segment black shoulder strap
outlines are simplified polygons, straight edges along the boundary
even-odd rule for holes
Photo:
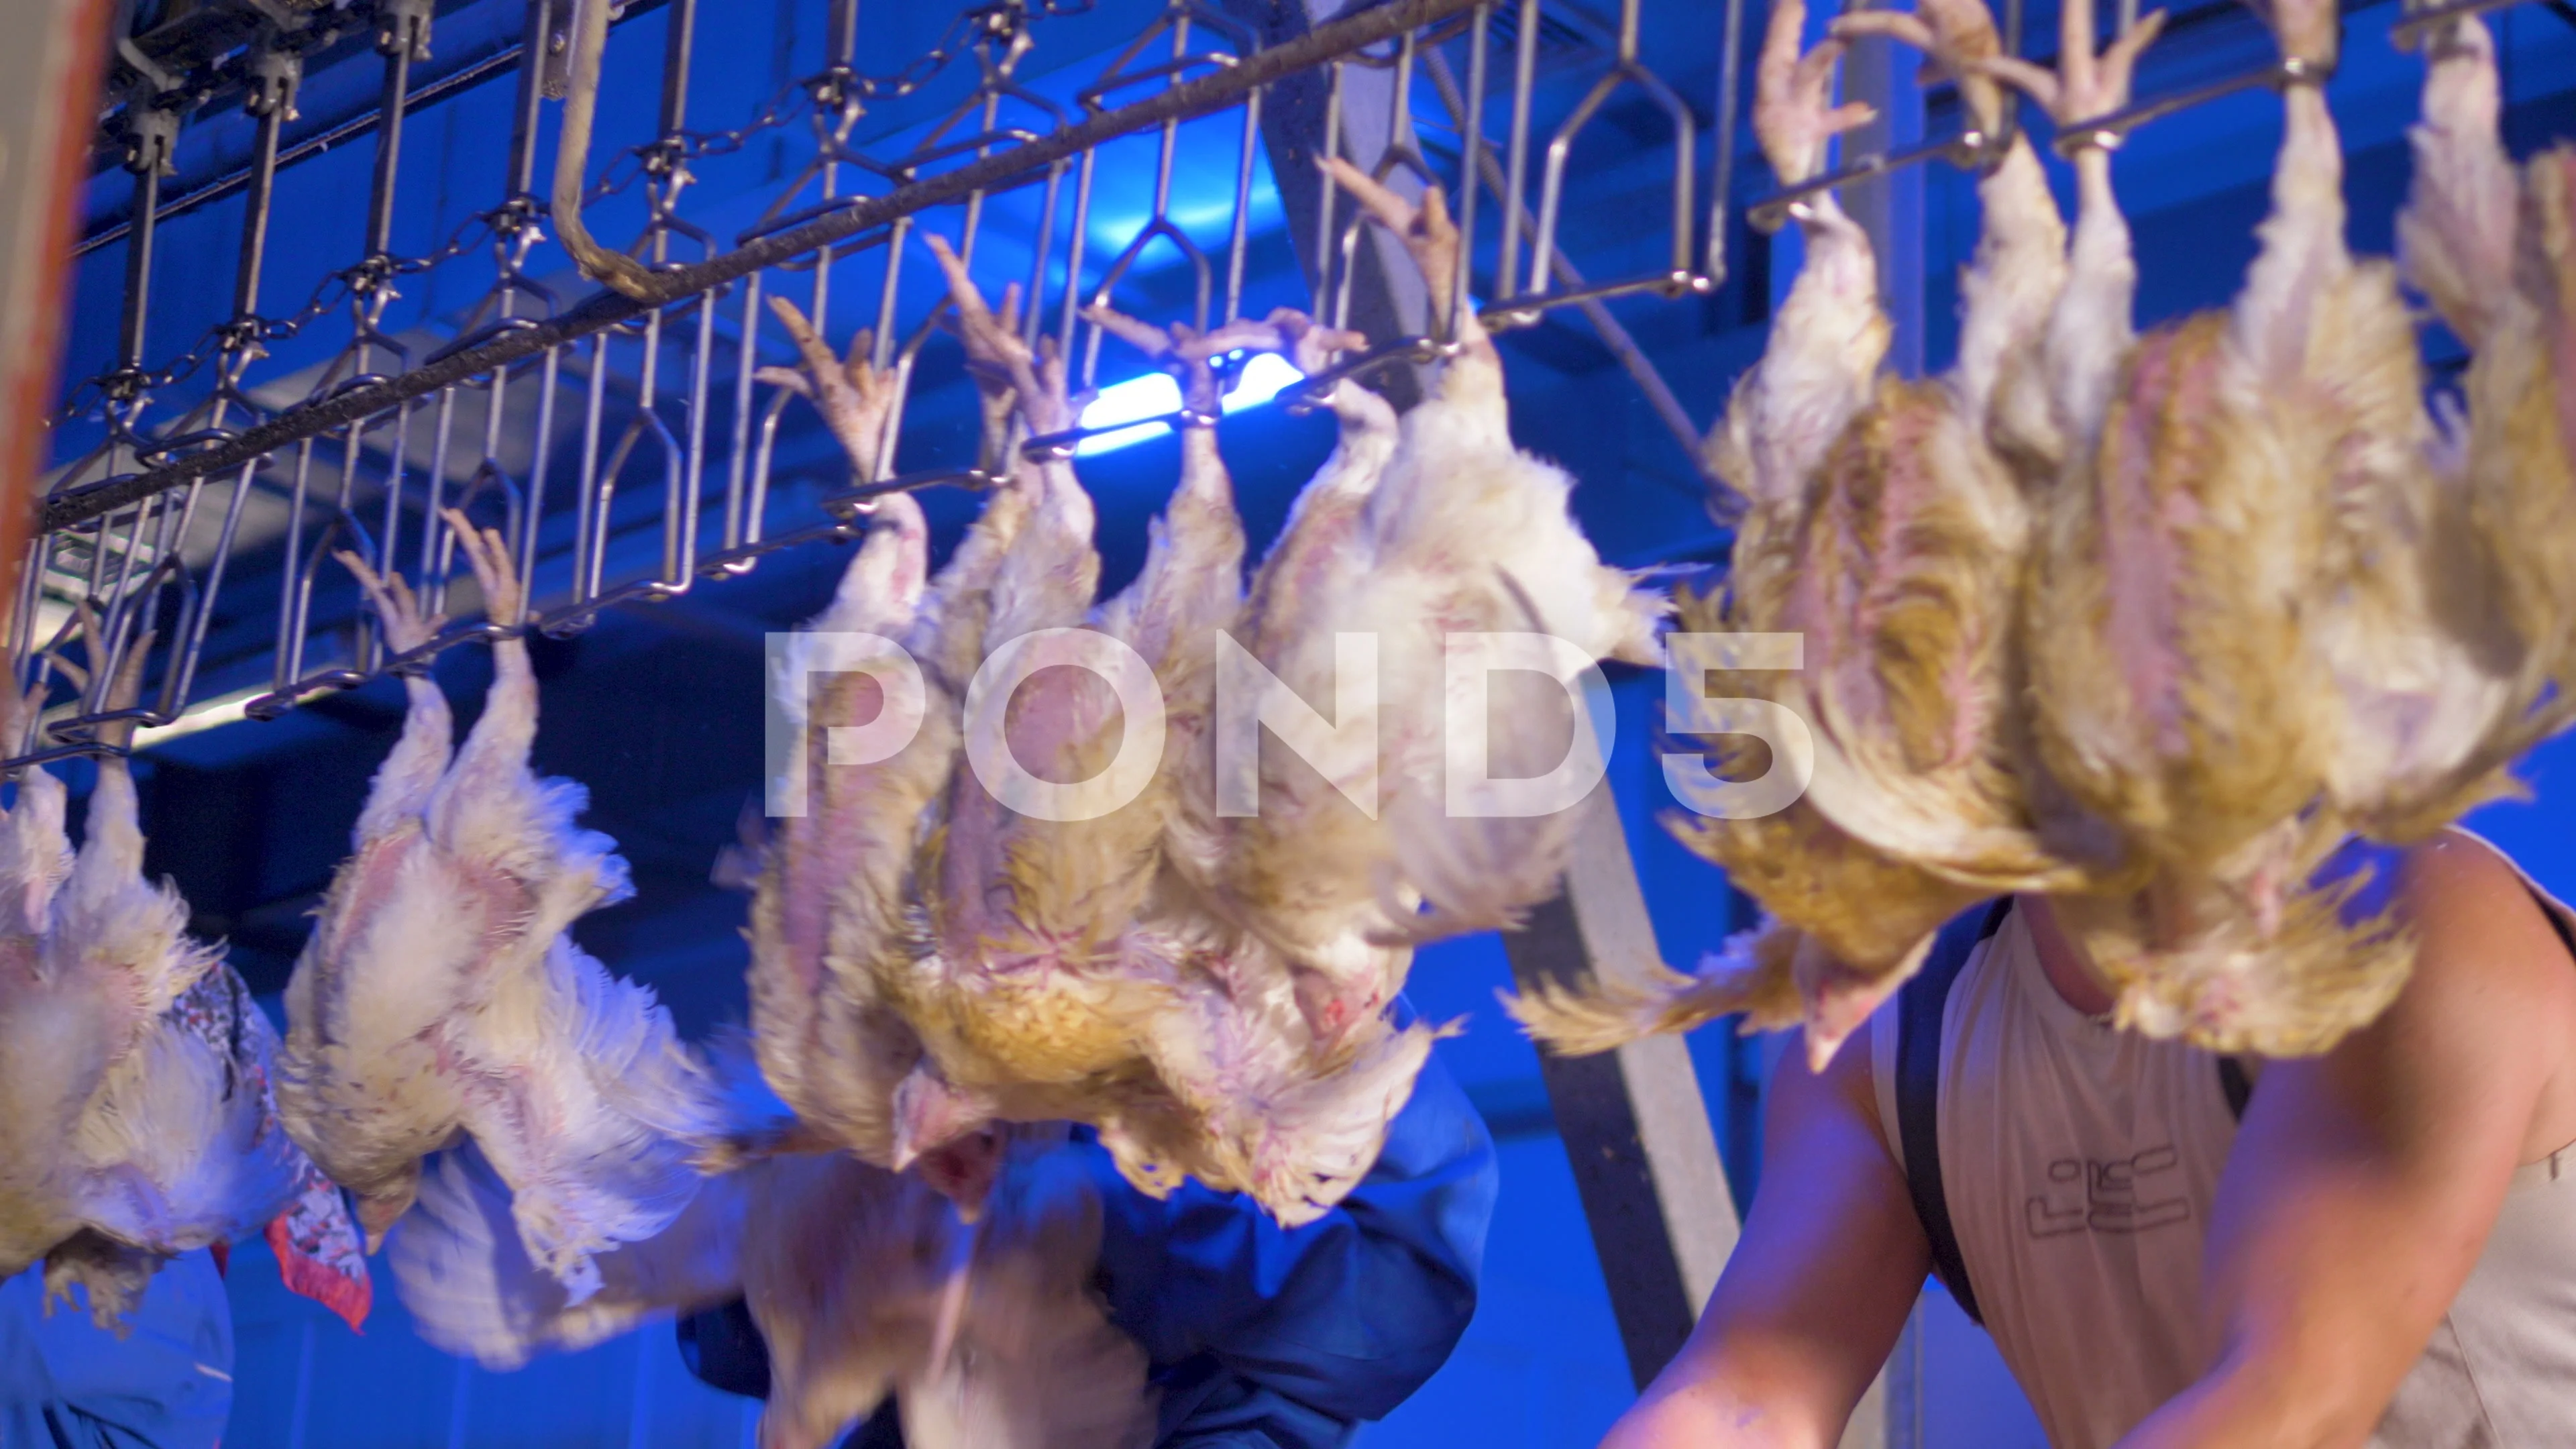
[[[2222,1056],[2217,1059],[2217,1070],[2222,1091],[2232,1116],[2241,1123],[2250,1102],[2253,1084],[2240,1058],[2233,1056]]]
[[[2576,933],[2572,933],[2568,922],[2562,915],[2552,900],[2535,885],[2527,886],[2540,912],[2572,957],[2576,957]]]
[[[1983,909],[1956,917],[1939,932],[1920,972],[1899,991],[1895,1097],[1899,1132],[1910,1196],[1930,1245],[1934,1270],[1971,1321],[1983,1323],[1946,1204],[1937,1134],[1942,1025],[1948,994],[1977,944],[1998,930],[2011,904],[2008,896]]]

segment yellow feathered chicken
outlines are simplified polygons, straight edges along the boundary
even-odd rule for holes
[[[2120,348],[2135,276],[2100,145],[2078,153],[2084,231],[2099,217],[2102,248],[2079,246],[2069,296],[2095,299],[2051,329],[2071,345],[2051,362],[2067,462],[2036,552],[2027,601],[2038,761],[2073,799],[2112,824],[2155,874],[2139,892],[2064,896],[2060,913],[2117,991],[2122,1022],[2216,1050],[2298,1055],[2321,1051],[2386,1006],[2412,965],[2411,945],[2379,919],[2347,919],[2352,882],[2315,879],[2351,825],[2390,814],[2392,773],[2428,753],[2405,712],[2470,708],[2453,696],[2471,640],[2443,629],[2444,520],[2411,325],[2386,263],[2356,262],[2345,248],[2340,149],[2321,86],[2336,54],[2335,10],[2319,0],[2285,0],[2266,16],[2298,73],[2283,86],[2286,127],[2259,256],[2232,308],[2167,324]],[[2065,125],[2097,111],[2070,69],[2055,77],[2011,61],[1995,68],[2034,92]],[[2061,57],[2090,52],[2090,13],[2069,6]],[[2475,798],[2455,791],[2434,823]]]
[[[2028,750],[2018,593],[2035,501],[2050,487],[2046,435],[2028,440],[2045,369],[2033,365],[2067,280],[2066,232],[2029,141],[2017,133],[1980,182],[1985,232],[1962,285],[1966,301],[1958,364],[1939,380],[1909,381],[1879,374],[1888,337],[1869,239],[1827,193],[1800,208],[1807,256],[1761,361],[1742,383],[1711,446],[1721,471],[1747,500],[1727,589],[1682,601],[1684,632],[1803,635],[1803,668],[1742,672],[1677,641],[1677,667],[1714,667],[1712,695],[1768,700],[1804,721],[1811,766],[1793,737],[1773,770],[1813,769],[1803,796],[1769,815],[1728,819],[1721,801],[1675,823],[1676,833],[1765,906],[1770,923],[1689,977],[1602,984],[1589,998],[1548,991],[1514,1004],[1533,1034],[1562,1050],[1594,1050],[1742,1010],[1756,1027],[1805,1022],[1810,1050],[1820,1061],[1914,970],[1941,923],[1991,894],[2092,884],[2122,869],[2116,842],[2036,800],[2023,766]],[[1928,0],[1914,15],[1863,11],[1837,21],[1833,38],[1802,56],[1803,5],[1775,5],[1757,72],[1756,131],[1783,183],[1820,172],[1829,138],[1870,118],[1866,106],[1830,103],[1836,62],[1850,38],[1888,34],[1923,47],[1958,82],[1973,124],[1993,136],[2004,120],[2001,88],[1981,70],[2000,51],[1990,16],[1977,0]]]

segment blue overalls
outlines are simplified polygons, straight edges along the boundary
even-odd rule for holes
[[[163,1265],[130,1318],[130,1335],[122,1340],[93,1324],[83,1305],[57,1303],[50,1317],[44,1313],[41,1265],[0,1283],[0,1445],[12,1449],[212,1449],[226,1428],[232,1397],[233,1342],[229,1303],[210,1254],[200,1249]]]
[[[1472,1317],[1485,1238],[1499,1183],[1493,1143],[1480,1118],[1435,1055],[1393,1125],[1375,1168],[1338,1208],[1312,1224],[1285,1230],[1247,1199],[1188,1183],[1160,1202],[1129,1186],[1088,1134],[1078,1135],[1100,1181],[1105,1216],[1099,1280],[1114,1322],[1144,1347],[1162,1396],[1157,1449],[1325,1449],[1347,1443],[1361,1421],[1384,1417],[1442,1366]],[[765,1351],[741,1304],[682,1321],[682,1354],[699,1377],[732,1393],[764,1394],[769,1380]],[[849,1440],[844,1449],[894,1449],[902,1443],[891,1404]]]

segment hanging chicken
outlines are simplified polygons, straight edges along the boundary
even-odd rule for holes
[[[2534,159],[2527,189],[2516,175],[2498,136],[2499,86],[2491,37],[2480,17],[2446,21],[2429,34],[2422,122],[2411,132],[2416,156],[2410,200],[2397,221],[2405,271],[2473,355],[2463,381],[2466,424],[2409,473],[2426,484],[2410,511],[2347,509],[2378,529],[2349,548],[2340,585],[2359,606],[2339,611],[2325,640],[2348,698],[2346,731],[2330,782],[2337,804],[2373,835],[2403,840],[2429,834],[2484,797],[2510,788],[2500,769],[2576,713],[2576,465],[2576,418],[2559,416],[2567,391],[2564,285],[2552,276],[2569,258],[2565,150]]]
[[[1296,499],[1278,540],[1254,575],[1234,638],[1241,652],[1336,727],[1328,746],[1299,753],[1259,744],[1249,758],[1213,757],[1183,778],[1191,813],[1220,836],[1199,882],[1220,907],[1286,960],[1311,1029],[1335,1042],[1372,1017],[1403,981],[1412,947],[1389,940],[1404,924],[1385,904],[1384,877],[1392,869],[1394,846],[1382,803],[1396,783],[1382,777],[1376,702],[1356,688],[1342,698],[1343,660],[1375,661],[1373,646],[1356,655],[1332,625],[1335,612],[1371,572],[1368,503],[1398,441],[1397,413],[1379,394],[1343,377],[1322,398],[1338,419],[1338,446]],[[1280,346],[1309,377],[1327,372],[1337,351],[1366,347],[1361,335],[1322,328],[1291,312],[1272,318]],[[1262,681],[1237,665],[1219,670],[1229,690],[1250,698]]]
[[[835,763],[826,731],[900,708],[900,679],[883,672],[907,660],[928,576],[927,523],[911,495],[895,492],[874,501],[866,536],[827,612],[792,638],[773,687],[799,737],[789,779],[779,785],[801,807],[776,822],[764,850],[751,919],[753,1040],[765,1078],[793,1107],[804,1130],[882,1164],[893,1154],[893,1090],[920,1054],[917,1041],[880,997],[877,960],[904,947],[914,850],[924,817],[946,788],[955,753],[953,709],[931,702],[927,680],[917,731],[894,755],[863,764]],[[804,370],[764,369],[762,376],[812,399],[852,461],[855,482],[873,482],[892,393],[888,381],[865,360],[870,339],[862,332],[844,363],[836,361],[800,313],[781,301],[773,303],[804,358]],[[1010,513],[997,499],[978,533]]]
[[[0,822],[0,1248],[0,1277],[13,1276],[36,1263],[79,1228],[80,1175],[69,1145],[78,1120],[114,1062],[129,1053],[150,1019],[149,997],[175,998],[180,987],[147,978],[128,981],[113,963],[100,972],[76,969],[85,963],[46,956],[56,897],[73,867],[73,854],[65,827],[66,796],[60,780],[42,766],[31,766],[19,777],[15,802]],[[20,697],[13,684],[0,692],[0,740],[18,753],[42,703],[42,694]]]
[[[584,1347],[648,1322],[743,1297],[768,1347],[773,1380],[759,1435],[763,1449],[821,1449],[893,1394],[899,1397],[906,1441],[920,1449],[1127,1449],[1149,1440],[1153,1421],[1141,1350],[1109,1324],[1089,1285],[1101,1233],[1096,1190],[1072,1154],[1048,1150],[1062,1135],[1036,1131],[1011,1145],[980,1220],[969,1227],[949,1202],[911,1175],[892,1174],[842,1155],[776,1156],[712,1181],[662,1233],[600,1256],[601,1289],[578,1304],[528,1260],[514,1230],[510,1189],[471,1148],[444,1155],[424,1183],[418,1209],[396,1230],[390,1252],[397,1286],[420,1331],[432,1344],[506,1370],[543,1351]]]
[[[2402,836],[2423,833],[2477,799],[2496,760],[2476,759],[2501,725],[2501,686],[2477,659],[2499,640],[2463,616],[2459,507],[2427,465],[2432,439],[2409,320],[2385,264],[2355,262],[2344,247],[2340,149],[2321,86],[2336,53],[2334,8],[2302,0],[2267,15],[2297,76],[2283,87],[2286,126],[2261,253],[2232,309],[2167,324],[2139,341],[2118,368],[2069,368],[2060,410],[2083,424],[2102,397],[2097,444],[2074,454],[2032,575],[2033,654],[2040,760],[2073,796],[2115,823],[2158,873],[2132,898],[2068,898],[2063,912],[2120,994],[2123,1021],[2219,1050],[2291,1055],[2319,1052],[2385,1006],[2411,968],[2412,947],[2380,920],[2345,920],[2352,883],[2312,880],[2352,824]],[[2079,162],[2087,214],[2117,215],[2098,146]],[[2020,66],[2011,72],[2070,122],[2089,99]],[[2122,248],[2108,293],[2124,317],[2134,269]],[[2069,16],[2070,36],[2063,54],[2089,48],[2089,18]]]
[[[978,530],[918,606],[912,646],[936,692],[971,707],[975,678],[1001,650],[1042,629],[1090,650],[1127,651],[1179,719],[1149,753],[1139,797],[1106,814],[1009,805],[993,790],[1014,763],[1057,778],[1098,775],[1122,720],[1117,697],[1085,673],[1043,669],[1016,693],[967,710],[971,769],[955,770],[944,803],[923,815],[927,833],[911,891],[917,910],[902,953],[848,959],[873,977],[846,994],[892,1004],[925,1050],[895,1090],[891,1163],[960,1176],[961,1202],[973,1201],[971,1161],[941,1164],[935,1154],[998,1121],[1088,1121],[1134,1181],[1159,1192],[1188,1176],[1253,1192],[1292,1223],[1320,1213],[1364,1173],[1428,1046],[1429,1032],[1383,1029],[1324,1069],[1299,1012],[1287,971],[1187,885],[1173,859],[1207,834],[1188,825],[1175,778],[1197,751],[1216,625],[1227,620],[1240,591],[1240,537],[1220,459],[1198,447],[1157,549],[1132,589],[1094,609],[1090,502],[1064,460],[1020,466],[994,506],[1012,502],[1006,529]],[[934,242],[950,277],[972,368],[1037,433],[1071,425],[1059,361],[985,306],[951,253]],[[1195,370],[1256,330],[1173,344]],[[1211,415],[1215,398],[1204,384],[1193,392]]]
[[[1517,925],[1530,908],[1556,894],[1581,811],[1569,808],[1528,816],[1497,814],[1469,783],[1451,779],[1449,742],[1493,718],[1505,726],[1486,733],[1490,779],[1544,776],[1570,756],[1604,749],[1564,690],[1602,659],[1659,665],[1658,626],[1669,606],[1625,571],[1605,566],[1570,514],[1571,476],[1513,446],[1500,354],[1472,309],[1457,309],[1460,237],[1436,186],[1417,205],[1337,158],[1325,168],[1374,220],[1399,235],[1422,274],[1436,327],[1452,339],[1445,360],[1431,373],[1423,402],[1408,413],[1366,504],[1367,570],[1317,621],[1321,639],[1347,632],[1375,633],[1378,647],[1380,784],[1395,860],[1379,882],[1399,920],[1392,939],[1414,942]],[[1548,634],[1566,646],[1554,684],[1513,673],[1489,681],[1499,705],[1486,714],[1488,679],[1448,665],[1464,634]],[[1382,1005],[1383,988],[1361,976],[1342,1008],[1354,1016]]]
[[[2034,363],[2067,280],[2066,232],[2028,139],[2017,132],[1979,183],[1985,231],[1961,288],[1966,302],[1957,365],[1942,378],[1916,383],[1879,374],[1888,336],[1869,239],[1828,193],[1802,204],[1805,262],[1760,363],[1742,384],[1712,445],[1722,472],[1747,500],[1727,589],[1682,601],[1686,632],[1802,635],[1803,668],[1735,671],[1722,656],[1686,654],[1675,667],[1716,668],[1711,695],[1770,700],[1805,722],[1814,757],[1805,793],[1768,816],[1682,818],[1676,832],[1766,906],[1771,922],[1690,977],[1601,984],[1589,1000],[1546,991],[1514,1005],[1533,1033],[1561,1050],[1591,1051],[1742,1010],[1757,1027],[1804,1021],[1809,1049],[1820,1061],[1913,970],[1942,922],[1986,896],[2090,884],[2122,868],[2116,844],[2036,799],[2027,772],[2018,591],[2035,497],[2048,489],[2046,418],[2032,400],[2047,371]],[[1958,84],[1973,127],[2002,135],[2003,93],[1980,69],[2000,53],[1992,20],[1978,0],[1929,0],[1913,15],[1861,11],[1837,20],[1833,38],[1801,57],[1802,5],[1775,5],[1758,70],[1756,131],[1783,183],[1819,173],[1830,137],[1870,118],[1866,106],[1830,103],[1835,66],[1849,37],[1889,34],[1923,47]],[[2113,56],[2122,81],[2133,48]]]
[[[321,1299],[354,1321],[365,1314],[364,1268],[346,1253],[339,1204],[279,1124],[269,1081],[276,1036],[220,953],[186,935],[187,907],[172,887],[146,882],[134,782],[125,755],[135,725],[128,719],[105,726],[83,848],[73,857],[64,839],[62,786],[41,767],[29,770],[0,839],[8,917],[0,927],[0,1031],[7,1034],[12,1103],[6,1216],[14,1221],[0,1268],[13,1273],[41,1253],[49,1299],[79,1286],[98,1325],[117,1330],[162,1264],[178,1254],[268,1233],[290,1287]],[[109,711],[131,709],[153,636],[132,640],[104,701]],[[1,726],[15,748],[41,697],[28,696]],[[81,609],[92,670],[105,658],[99,617]],[[86,672],[64,661],[57,666],[79,681]]]
[[[648,990],[615,978],[571,941],[567,927],[583,912],[625,893],[625,871],[606,838],[574,827],[581,788],[529,772],[538,691],[523,639],[507,636],[493,644],[496,678],[482,716],[452,759],[447,705],[430,680],[411,677],[405,730],[373,787],[357,831],[358,854],[337,874],[288,990],[289,1038],[280,1066],[280,1099],[289,1127],[331,1176],[355,1193],[372,1244],[412,1201],[424,1155],[470,1134],[514,1188],[517,1223],[531,1257],[580,1298],[598,1284],[593,1254],[658,1233],[686,1206],[699,1181],[690,1163],[719,1139],[721,1120],[702,1070],[683,1050]],[[451,511],[446,520],[474,569],[490,619],[514,619],[520,595],[504,542]],[[371,598],[392,649],[407,652],[437,632],[404,585],[343,554]]]

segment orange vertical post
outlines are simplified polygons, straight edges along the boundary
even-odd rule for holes
[[[0,630],[16,605],[37,502],[36,484],[45,462],[45,419],[57,396],[65,316],[69,309],[69,263],[95,130],[114,0],[0,0],[0,89]]]

